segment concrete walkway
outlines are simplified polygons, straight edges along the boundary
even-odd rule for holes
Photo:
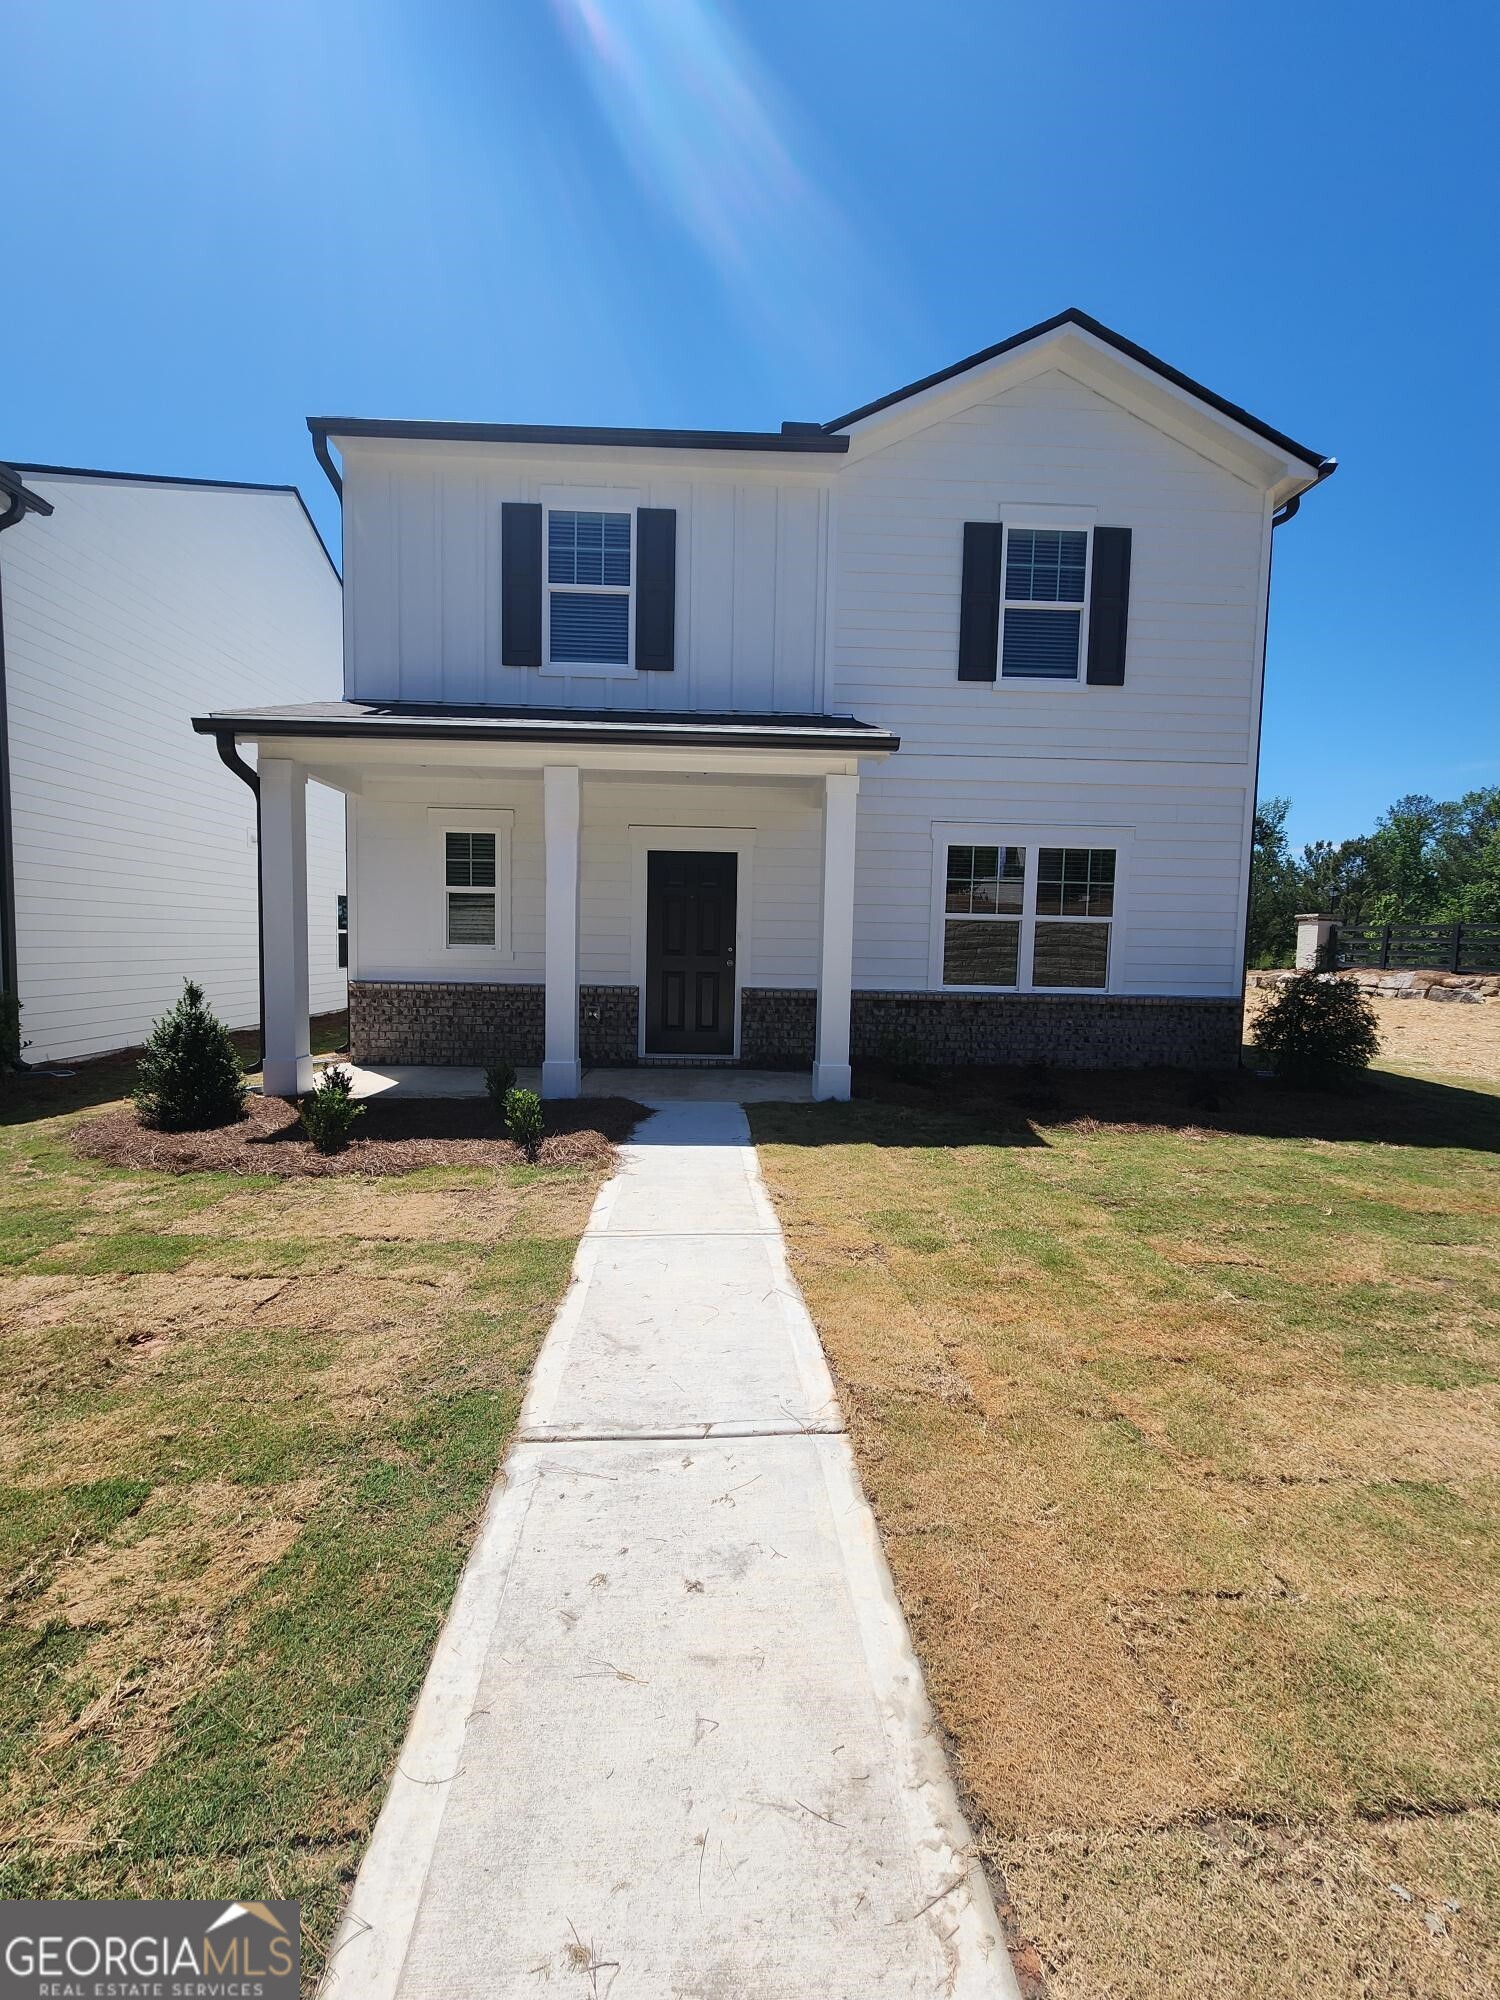
[[[742,1112],[732,1103],[676,1103],[655,1112],[599,1196],[567,1293],[535,1369],[517,1435],[456,1596],[338,1941],[324,1993],[342,2000],[528,2000],[553,1993],[595,2000],[859,2000],[879,1995],[991,2000],[1017,1993],[986,1884],[970,1847],[817,1338],[791,1275]]]

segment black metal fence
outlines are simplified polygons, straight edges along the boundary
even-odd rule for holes
[[[1337,927],[1333,937],[1335,962],[1339,967],[1446,971],[1452,973],[1479,973],[1500,971],[1500,925],[1484,924],[1429,925],[1387,924]]]

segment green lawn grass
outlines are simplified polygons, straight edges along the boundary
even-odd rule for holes
[[[121,1095],[126,1068],[102,1064],[67,1079],[0,1082],[0,1788],[0,1896],[289,1896],[302,1900],[309,1990],[378,1806],[432,1647],[600,1176],[595,1169],[430,1170],[393,1180],[258,1182],[239,1176],[134,1174],[78,1159],[66,1144],[73,1117]]]
[[[848,1106],[758,1107],[750,1114],[802,1283],[834,1367],[865,1479],[982,1844],[1006,1885],[1022,1963],[1045,1974],[1053,2000],[1482,1995],[1500,1992],[1500,1099],[1493,1087],[1382,1075],[1346,1094],[1291,1094],[1255,1080],[990,1076],[921,1088],[887,1083]]]

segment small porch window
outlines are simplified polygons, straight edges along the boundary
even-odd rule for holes
[[[449,831],[445,835],[447,906],[447,942],[450,947],[494,947],[497,940],[496,907],[497,860],[495,833]]]

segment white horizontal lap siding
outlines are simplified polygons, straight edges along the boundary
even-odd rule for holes
[[[371,789],[358,803],[355,840],[357,979],[537,984],[545,977],[544,853],[540,781],[498,778],[429,786],[395,785]],[[813,787],[614,781],[583,774],[580,879],[580,977],[585,984],[629,985],[633,977],[633,934],[636,923],[633,828],[645,827],[749,828],[754,831],[748,965],[741,968],[746,984],[815,986],[819,930],[821,808]],[[441,942],[442,885],[431,828],[445,808],[500,808],[513,813],[511,887],[513,955],[489,964],[451,960]]]
[[[27,481],[55,505],[52,517],[30,517],[0,541],[3,576],[20,987],[28,1061],[69,1060],[139,1042],[190,975],[233,1025],[252,1025],[259,1013],[253,796],[219,761],[212,741],[192,734],[190,716],[208,709],[330,698],[341,679],[340,587],[294,495],[33,474]],[[309,787],[310,997],[320,1012],[344,1005],[344,976],[337,966],[336,903],[344,871],[342,798]]]
[[[1115,984],[1126,993],[1230,994],[1238,989],[1247,788],[1253,772],[1266,510],[1262,490],[1087,387],[1056,371],[1033,378],[851,463],[839,478],[835,503],[836,582],[830,704],[900,733],[900,755],[867,775],[861,789],[855,981],[861,988],[926,988],[930,975],[933,821],[1009,826],[1124,827],[1131,831],[1127,912],[1116,941]],[[1055,689],[957,681],[963,522],[975,519],[1019,521],[1044,508],[1078,510],[1080,519],[1133,530],[1128,665],[1124,687]]]
[[[1169,767],[1159,767],[1149,783],[1093,783],[1086,760],[1071,772],[1059,764],[1045,777],[1022,757],[1002,757],[959,767],[959,759],[902,753],[861,785],[856,880],[855,985],[865,990],[921,990],[929,987],[934,823],[1006,828],[1128,829],[1130,840],[1113,984],[1122,993],[1224,995],[1238,991],[1239,906],[1245,790],[1243,784],[1196,785],[1170,782]]]
[[[349,638],[347,692],[355,698],[631,709],[774,710],[804,712],[822,706],[822,554],[828,503],[822,484],[747,467],[745,473],[579,460],[564,466],[461,445],[431,447],[417,454],[362,440],[345,451],[344,515]],[[676,669],[621,677],[565,676],[501,663],[501,507],[507,501],[534,501],[571,486],[588,505],[613,490],[621,507],[670,507],[677,515]]]

